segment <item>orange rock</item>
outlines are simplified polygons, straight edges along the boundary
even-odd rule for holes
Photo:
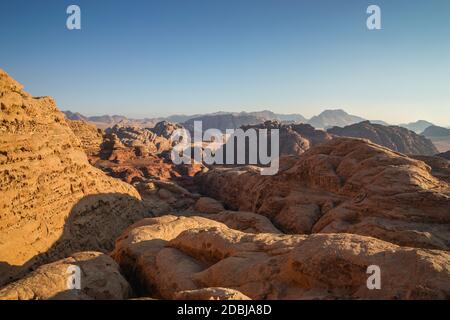
[[[129,297],[131,293],[131,288],[126,280],[120,275],[118,265],[107,255],[97,252],[80,252],[72,255],[65,259],[42,266],[19,281],[10,284],[0,290],[0,300],[45,300],[49,299],[66,300],[83,300],[98,299],[102,300],[115,299],[125,299]],[[69,274],[69,267],[80,267],[80,289],[69,289],[68,284]]]
[[[146,212],[138,193],[132,186],[107,176],[101,171],[91,166],[81,146],[80,140],[76,138],[52,99],[48,97],[35,98],[21,90],[22,86],[0,70],[0,148],[2,156],[0,162],[0,285],[13,279],[29,267],[65,256],[79,250],[111,250],[114,240],[126,226],[144,217]]]
[[[187,298],[208,299],[218,295],[210,294],[211,288],[220,287],[235,290],[252,299],[447,299],[450,295],[450,256],[448,252],[437,250],[427,250],[402,247],[370,237],[348,234],[287,235],[268,233],[253,234],[231,229],[221,223],[198,217],[183,217],[165,216],[146,219],[128,228],[117,241],[113,256],[125,272],[133,277],[135,283],[152,296],[169,299]],[[369,289],[367,282],[369,277],[368,266],[377,265],[381,271],[381,290]]]
[[[269,218],[283,231],[291,233],[336,233],[343,232],[370,236],[404,246],[450,250],[450,190],[449,185],[431,174],[430,167],[422,162],[361,139],[343,138],[337,138],[313,148],[298,157],[281,158],[280,171],[276,176],[261,176],[257,167],[216,168],[198,176],[197,182],[205,194],[221,201],[231,209],[259,213]]]

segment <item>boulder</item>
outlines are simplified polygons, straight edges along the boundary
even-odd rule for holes
[[[48,264],[41,266],[34,271],[23,278],[6,286],[0,290],[0,300],[45,300],[49,299],[64,300],[90,300],[94,299],[103,300],[114,300],[125,299],[129,297],[131,293],[131,288],[128,283],[119,272],[119,267],[116,262],[107,255],[97,252],[82,252],[74,254],[67,258]],[[68,285],[74,267],[80,268],[80,289],[70,289],[74,287]]]
[[[450,295],[450,254],[446,251],[403,247],[370,237],[348,234],[289,235],[266,233],[248,233],[229,228],[223,224],[200,217],[165,217],[146,219],[129,228],[118,240],[113,256],[122,268],[134,277],[134,282],[139,284],[144,294],[165,299],[199,299],[222,298],[222,290],[212,295],[213,288],[226,288],[237,291],[252,299],[448,299]],[[380,269],[380,289],[374,289],[370,278],[373,266]]]
[[[268,217],[283,232],[298,234],[323,233],[351,233],[373,237],[404,246],[450,250],[450,189],[449,184],[433,175],[429,166],[422,161],[416,160],[365,140],[349,138],[335,138],[330,141],[310,149],[301,156],[280,158],[280,170],[276,176],[262,176],[257,168],[248,166],[227,168],[215,168],[196,177],[197,182],[202,192],[222,202],[230,209],[257,213]]]
[[[211,214],[220,212],[225,210],[222,204],[218,201],[214,199],[207,197],[202,197],[197,200],[197,201],[195,205],[195,209],[203,213],[207,213]]]

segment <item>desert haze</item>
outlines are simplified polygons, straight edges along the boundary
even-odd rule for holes
[[[5,72],[0,69],[0,299],[24,300],[37,299],[174,299],[178,300],[295,299],[450,299],[450,131],[425,121],[401,125],[390,125],[380,120],[370,121],[341,110],[327,110],[309,120],[299,114],[279,114],[269,111],[232,113],[224,112],[160,118],[130,119],[123,116],[88,117],[76,112],[61,112],[52,98],[31,96]],[[209,165],[205,163],[174,164],[169,157],[173,148],[172,133],[183,128],[191,131],[194,121],[203,121],[203,128],[231,129],[280,130],[280,171],[274,176],[263,176],[259,165]],[[76,290],[67,288],[67,269],[74,264],[82,270],[82,286]],[[367,271],[375,265],[381,269],[382,288],[369,287]]]

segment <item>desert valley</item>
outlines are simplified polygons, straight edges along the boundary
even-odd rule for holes
[[[270,111],[233,113],[224,112],[152,119],[131,119],[121,116],[90,117],[67,111],[63,113],[51,97],[31,97],[16,80],[0,69],[0,299],[24,300],[47,299],[173,299],[177,300],[302,299],[450,299],[450,130],[425,121],[395,126],[350,115],[342,110],[327,110],[309,120],[298,114],[277,114]],[[169,157],[174,144],[170,135],[180,127],[192,131],[193,121],[202,121],[205,129],[278,129],[280,137],[280,169],[275,176],[263,176],[258,165],[223,166],[200,163],[175,165]],[[74,265],[81,269],[81,288],[71,289],[67,285],[67,268]],[[369,266],[378,266],[381,271],[381,288],[370,288],[367,284]]]

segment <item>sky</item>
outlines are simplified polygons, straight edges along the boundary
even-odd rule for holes
[[[383,120],[394,124],[424,119],[440,125],[450,126],[450,1],[446,0],[205,0],[132,0],[123,1],[103,0],[15,0],[0,2],[0,67],[24,85],[26,90],[36,96],[50,95],[55,98],[59,108],[88,115],[119,114],[134,117],[203,113],[220,111],[254,111],[268,109],[278,113],[299,113],[309,118],[324,110],[341,108],[351,113],[373,120]],[[68,30],[66,26],[67,8],[71,3],[81,7],[81,30]],[[367,6],[375,4],[381,8],[382,30],[367,30]]]

